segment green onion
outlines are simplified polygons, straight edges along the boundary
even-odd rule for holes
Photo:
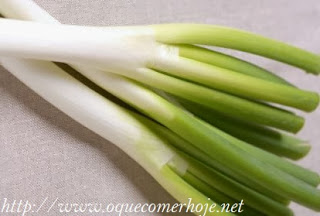
[[[247,205],[267,215],[277,215],[282,216],[289,215],[293,215],[293,213],[288,207],[258,193],[242,185],[212,169],[208,172],[208,168],[197,162],[189,157],[190,166],[188,168],[187,172],[185,176],[191,175],[196,176],[203,181],[212,187],[222,190],[230,196],[238,200],[244,199]]]
[[[228,208],[228,204],[232,205],[230,204],[240,203],[241,201],[233,199],[216,189],[207,184],[201,180],[196,176],[190,173],[187,173],[183,175],[183,179],[190,183],[192,185],[204,194],[211,198],[211,199],[215,199],[217,203],[221,205],[226,205]],[[265,215],[260,212],[246,205],[242,206],[241,207],[241,213],[237,213],[240,215],[250,216],[254,216]]]
[[[318,94],[293,87],[285,81],[267,71],[249,63],[215,52],[196,47],[195,44],[220,46],[254,53],[291,64],[316,74],[320,72],[319,56],[287,44],[242,31],[223,27],[203,25],[181,24],[126,27],[88,27],[61,25],[48,14],[31,1],[3,0],[0,4],[0,12],[8,17],[43,22],[47,24],[0,19],[0,54],[8,57],[30,58],[68,63],[74,68],[96,84],[134,108],[144,116],[115,105],[72,78],[51,63],[5,58],[1,58],[3,65],[40,95],[75,119],[95,132],[112,141],[140,164],[171,194],[181,202],[187,202],[190,196],[195,202],[204,204],[213,203],[204,196],[206,189],[212,194],[218,194],[216,202],[231,199],[240,200],[242,195],[247,197],[250,203],[249,214],[253,212],[280,215],[293,215],[286,205],[292,200],[317,211],[320,211],[320,191],[315,187],[320,183],[318,174],[293,164],[277,156],[257,148],[214,127],[217,121],[212,110],[244,123],[253,135],[253,140],[264,141],[268,133],[261,126],[269,126],[293,132],[300,131],[304,122],[303,118],[285,110],[274,107],[264,102],[272,102],[297,108],[306,111],[312,111],[318,106],[319,100]],[[309,149],[300,149],[293,143],[295,139],[287,138],[289,147],[285,148],[285,142],[276,143],[282,147],[273,152],[280,155],[282,150],[291,150],[300,157],[304,156]],[[189,101],[181,107],[167,99],[165,94],[159,95],[159,89]],[[201,117],[202,107],[211,118],[202,120],[185,110],[191,101],[200,107],[192,111]],[[222,183],[224,193],[213,186],[214,181]],[[55,89],[62,87],[67,94],[61,95]],[[233,134],[234,127],[229,127],[227,122],[227,132]],[[259,129],[246,125],[248,121],[248,125],[256,124]],[[73,95],[81,96],[81,100]],[[245,141],[247,137],[239,137]]]
[[[224,68],[241,73],[247,75],[267,80],[286,85],[293,86],[293,85],[282,78],[258,66],[253,64],[231,56],[201,47],[196,46],[192,45],[176,45],[179,46],[179,56],[188,58],[192,59],[209,64],[219,67]]]
[[[289,86],[246,75],[227,69],[207,64],[183,57],[176,58],[171,58],[156,62],[154,66],[150,65],[148,66],[157,70],[166,71],[167,74],[179,77],[202,84],[209,87],[227,92],[236,95],[256,100],[263,100],[293,107],[307,111],[312,111],[319,105],[319,97],[317,93],[305,91]]]
[[[311,147],[307,142],[286,134],[264,127],[258,125],[254,125],[247,122],[240,121],[234,118],[231,118],[215,111],[207,108],[195,103],[192,103],[189,101],[178,99],[180,103],[190,111],[204,120],[216,127],[228,133],[233,136],[238,138],[253,145],[280,156],[287,157],[291,159],[296,160],[300,159],[308,154],[311,148]]]
[[[190,197],[195,204],[202,203],[210,206],[214,204],[213,200],[208,200],[207,197],[193,187],[187,182],[182,179],[177,172],[184,169],[184,165],[176,164],[174,158],[180,157],[169,146],[168,142],[153,132],[150,128],[146,127],[151,122],[144,117],[117,105],[103,97],[69,75],[60,68],[52,63],[32,60],[22,60],[0,57],[1,64],[20,80],[45,99],[78,122],[103,137],[111,141],[124,151],[136,161],[144,168],[174,197],[182,203],[188,203]],[[169,167],[168,163],[172,164],[176,167],[178,171],[174,171]],[[206,215],[221,215],[219,214],[209,213]],[[232,215],[228,213],[220,213],[223,215]],[[217,206],[216,210],[222,209]],[[198,213],[204,214],[204,211]]]
[[[214,66],[192,60],[182,59],[179,55],[178,47],[160,44],[156,40],[157,28],[151,26],[141,27],[111,27],[107,28],[95,27],[85,27],[61,25],[50,25],[18,21],[1,20],[0,25],[2,32],[0,41],[6,41],[1,45],[0,54],[25,58],[33,58],[71,63],[85,64],[90,67],[119,74],[152,86],[212,108],[229,115],[237,114],[238,119],[246,119],[253,122],[286,130],[292,132],[300,131],[304,121],[299,117],[259,103],[203,87],[207,80],[217,80],[213,77],[209,79],[206,74],[214,74],[210,68]],[[317,93],[302,91],[286,85],[282,85],[233,72],[230,78],[227,73],[220,72],[227,69],[219,68],[221,77],[218,89],[228,93],[241,92],[241,96],[259,96],[258,99],[266,99],[270,101],[288,105],[308,111],[312,111],[318,104],[319,100]],[[195,79],[203,85],[199,85],[156,72],[148,67],[162,69],[161,72],[181,74],[182,69],[186,71],[186,76],[190,76],[195,71],[199,72],[200,79]],[[241,77],[240,82],[231,82],[232,76]],[[248,91],[243,87],[247,79],[251,86]],[[41,31],[42,39],[37,40]],[[271,94],[264,94],[264,89]],[[278,91],[275,96],[273,91]]]
[[[188,24],[164,24],[162,25],[155,25],[157,41],[172,44],[195,44],[210,45],[234,49],[263,56],[295,66],[314,74],[320,74],[320,56],[309,52],[302,49],[285,44],[279,41],[273,40],[268,38],[244,31],[227,27],[206,25]]]

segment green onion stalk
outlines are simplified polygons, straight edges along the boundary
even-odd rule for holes
[[[6,20],[2,19],[0,25],[3,32],[1,40],[6,42],[2,44],[0,52],[1,55],[38,59],[80,64],[104,71],[110,71],[164,91],[211,108],[230,116],[234,116],[240,119],[293,132],[297,132],[302,128],[304,121],[302,117],[284,111],[255,101],[259,100],[281,104],[300,109],[309,112],[314,110],[320,101],[317,93],[312,92],[254,77],[191,59],[181,56],[179,46],[172,46],[161,42],[173,43],[179,41],[179,38],[170,40],[172,34],[168,34],[169,39],[165,40],[161,29],[166,28],[171,29],[171,25],[124,27],[91,27],[60,25],[51,25],[33,22]],[[190,25],[190,29],[195,28],[215,29],[219,27],[209,26],[196,26]],[[269,47],[278,46],[278,43],[265,38],[266,43],[271,44]],[[185,25],[176,24],[176,29],[185,29]],[[296,48],[288,46],[289,51],[294,52]],[[210,38],[216,38],[210,35],[210,30],[206,36]],[[195,38],[194,43],[201,43],[201,37],[198,42]],[[307,60],[310,55],[305,54]],[[38,39],[41,32],[41,40]],[[186,43],[183,39],[180,43]],[[289,59],[294,57],[287,55]],[[191,30],[196,34],[199,32]],[[204,40],[203,44],[208,43]]]
[[[217,112],[195,103],[179,98],[173,99],[177,101],[184,107],[195,115],[206,121],[216,127],[230,134],[231,135],[262,149],[274,154],[294,160],[298,160],[304,157],[309,153],[311,149],[311,145],[306,141],[300,139],[288,134],[269,128],[243,121],[240,121],[234,118],[226,116],[221,113]]]

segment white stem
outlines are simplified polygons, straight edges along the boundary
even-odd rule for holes
[[[148,164],[154,160],[153,168],[157,164],[158,168],[170,161],[174,154],[165,144],[160,138],[155,135],[142,123],[145,119],[109,101],[97,93],[87,87],[63,71],[57,66],[52,63],[32,60],[20,60],[1,57],[0,60],[2,65],[20,80],[49,102],[80,123],[91,130],[114,143],[142,165],[145,166],[142,160],[147,159],[146,155],[151,154],[154,159],[148,159]],[[143,145],[144,149],[139,149]]]
[[[82,74],[104,89],[146,113],[151,113],[155,114],[165,121],[170,120],[174,118],[174,114],[170,108],[166,105],[168,102],[164,100],[156,94],[145,87],[138,84],[137,83],[118,75],[104,72],[100,70],[94,70],[90,67],[76,64],[71,66]],[[23,19],[52,24],[57,24],[59,21],[52,21],[53,18],[47,19],[47,17],[51,15],[47,14],[42,17],[40,15],[47,13],[33,2],[28,0],[5,0],[0,4],[4,3],[8,6],[14,7],[14,5],[23,5],[22,1],[28,6],[25,10],[32,4],[32,12],[38,15],[31,17],[27,14],[23,12]],[[172,53],[174,55],[178,55],[178,51],[174,48],[170,51],[161,45],[156,47],[159,50],[164,50],[164,52],[158,52],[159,56],[164,56],[168,53]],[[137,69],[135,72],[133,67],[128,71],[124,72],[132,78],[136,75],[137,77],[142,75]],[[121,61],[121,65],[126,67],[128,66],[127,61]],[[111,72],[123,74],[121,70],[116,70]],[[7,15],[15,15],[7,11]],[[142,31],[148,32],[151,30],[139,30]],[[90,28],[94,30],[99,28]],[[121,57],[127,54],[125,52]],[[136,52],[140,50],[133,50]]]
[[[153,62],[156,57],[168,55],[176,49],[169,49],[168,46],[156,43],[153,31],[151,27],[91,27],[64,25],[51,25],[39,23],[12,20],[0,19],[0,27],[1,31],[0,38],[0,55],[26,58],[30,58],[70,63],[80,63],[84,65],[89,65],[97,69],[120,72],[125,71],[127,73],[137,68],[145,67],[148,62]]]

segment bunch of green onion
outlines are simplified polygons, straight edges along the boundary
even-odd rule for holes
[[[194,203],[210,204],[217,203],[234,203],[243,199],[245,204],[242,215],[266,215],[285,216],[294,214],[287,204],[293,201],[320,212],[320,190],[317,189],[320,179],[318,174],[295,164],[284,158],[296,160],[306,156],[310,149],[310,144],[279,130],[296,133],[303,127],[304,119],[292,112],[271,104],[278,104],[309,112],[313,111],[319,105],[319,97],[317,93],[300,89],[268,71],[248,62],[200,46],[209,45],[239,50],[263,56],[292,65],[314,74],[320,74],[320,57],[307,51],[270,39],[240,30],[218,26],[189,24],[172,24],[128,27],[91,27],[60,25],[56,20],[30,0],[0,0],[0,12],[4,17],[26,20],[0,19],[0,63],[19,79],[44,98],[65,113],[94,132],[111,141],[127,153],[143,167],[174,197],[182,203],[187,203],[190,197]],[[50,61],[68,63],[81,74],[120,100],[113,101],[94,91],[69,74],[63,69]],[[233,215],[228,212],[215,212],[206,215]]]

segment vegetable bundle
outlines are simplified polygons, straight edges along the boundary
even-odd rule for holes
[[[320,212],[320,191],[316,188],[320,181],[319,175],[282,158],[300,159],[310,151],[310,145],[299,139],[275,129],[279,129],[296,133],[303,127],[304,119],[293,113],[270,104],[274,103],[299,109],[308,112],[314,111],[319,103],[319,97],[317,93],[300,89],[268,71],[250,63],[200,46],[209,45],[239,50],[256,54],[280,61],[300,68],[314,74],[320,73],[320,56],[283,43],[250,33],[234,29],[217,26],[189,24],[174,24],[128,27],[91,27],[62,25],[31,1],[21,0],[1,0],[0,5],[0,13],[6,17],[28,20],[24,21],[0,19],[0,53],[2,65],[40,95],[64,112],[85,126],[114,143],[121,148],[141,165],[172,195],[181,202],[186,202],[190,196],[195,203],[218,203],[245,200],[246,205],[242,215],[294,215],[287,205],[291,200]],[[126,103],[129,107],[123,107],[108,100],[81,83],[54,64],[38,60],[44,60],[68,63],[81,74]],[[212,213],[212,215],[231,215],[231,213]]]

